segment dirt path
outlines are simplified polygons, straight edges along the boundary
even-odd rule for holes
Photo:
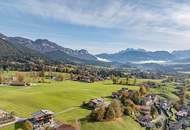
[[[55,116],[58,115],[68,112],[74,110],[79,109],[79,107],[73,107],[66,109],[62,111],[55,113]]]

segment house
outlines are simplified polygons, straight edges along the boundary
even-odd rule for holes
[[[37,130],[41,128],[45,128],[43,127],[50,126],[52,129],[55,125],[54,118],[53,119],[54,113],[48,110],[40,110],[39,112],[33,113],[31,118],[27,119],[33,124],[33,129],[36,130]]]
[[[181,130],[182,128],[182,124],[178,122],[169,122],[168,124],[169,130]]]
[[[145,115],[149,115],[150,113],[151,107],[149,106],[141,105],[140,107],[139,105],[139,110],[141,114]]]
[[[89,108],[95,108],[99,106],[104,103],[104,98],[94,98],[96,99],[92,99],[89,101],[90,102],[83,104]]]
[[[177,118],[180,119],[188,116],[188,112],[184,110],[180,110],[182,111],[178,111],[176,114]]]
[[[14,122],[15,121],[15,117],[10,113],[8,113],[2,110],[0,110],[0,125],[5,124],[10,122]]]
[[[141,126],[149,128],[153,128],[154,126],[154,124],[150,121],[152,121],[152,117],[149,115],[142,116],[142,115],[138,117],[138,122],[139,122]]]
[[[150,106],[153,105],[157,100],[157,95],[155,94],[149,94],[145,96],[143,100],[145,106],[146,105]]]
[[[171,107],[171,102],[170,102],[167,100],[160,100],[159,105],[160,103],[160,107],[164,110],[169,110]]]
[[[116,92],[112,92],[112,96],[110,97],[115,98],[121,98],[122,94],[123,94],[129,91],[127,87],[124,87],[122,88]]]

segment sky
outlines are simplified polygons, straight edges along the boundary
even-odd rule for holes
[[[64,47],[75,49],[86,49],[91,53],[95,54],[102,53],[111,53],[128,48],[141,48],[154,51],[157,50],[169,50],[167,51],[190,49],[190,0],[0,0],[0,33],[3,33],[9,36],[20,36],[32,39],[34,40],[39,38],[48,39],[61,45]]]

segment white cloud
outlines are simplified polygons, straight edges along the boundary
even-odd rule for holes
[[[166,43],[172,47],[170,48],[175,48],[180,45],[186,47],[190,47],[188,43],[190,40],[190,4],[187,2],[175,2],[172,0],[149,0],[151,1],[143,0],[92,0],[30,0],[20,0],[16,5],[10,5],[25,13],[28,13],[46,18],[53,19],[58,21],[63,22],[85,26],[104,28],[115,28],[123,30],[123,34],[119,42],[125,43],[129,43],[127,37],[125,40],[125,35],[133,35],[131,36],[142,41],[146,41],[158,43],[162,44]],[[135,46],[139,46],[136,43]]]

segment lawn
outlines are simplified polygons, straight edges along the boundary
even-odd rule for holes
[[[71,81],[65,81],[61,82],[53,81],[50,83],[42,84],[38,84],[34,86],[30,87],[0,87],[0,108],[4,110],[9,112],[14,111],[18,117],[29,117],[32,113],[37,111],[41,109],[47,109],[51,110],[55,112],[55,118],[58,120],[70,123],[74,122],[78,119],[84,119],[88,114],[89,116],[90,111],[80,108],[80,106],[83,101],[87,101],[92,98],[108,96],[114,91],[116,91],[124,86],[119,85],[112,85],[111,81],[107,81],[92,83],[91,84]],[[81,121],[81,126],[82,130],[123,130],[127,128],[130,130],[145,130],[139,126],[136,122],[129,118],[124,118],[120,120],[113,122],[105,122],[93,123],[85,121]],[[13,130],[13,125],[5,128],[0,128],[0,130]],[[129,89],[138,89],[138,86],[130,86]]]

